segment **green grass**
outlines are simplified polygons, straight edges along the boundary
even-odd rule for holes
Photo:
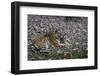
[[[59,49],[54,49],[50,50],[47,52],[37,52],[33,53],[32,61],[33,60],[51,60],[64,59],[77,59],[84,58],[88,58],[87,54],[87,50],[74,50],[66,48],[61,48]],[[43,51],[45,51],[44,49]]]

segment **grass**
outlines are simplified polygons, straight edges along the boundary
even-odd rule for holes
[[[30,59],[33,60],[51,60],[64,59],[77,59],[84,58],[88,58],[87,54],[87,50],[76,50],[65,48],[61,48],[59,49],[52,49],[47,51],[43,50],[40,52],[39,50],[37,53],[37,51],[32,54],[34,56]]]

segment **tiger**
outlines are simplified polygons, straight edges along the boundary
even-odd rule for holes
[[[50,32],[43,35],[39,37],[34,39],[33,44],[36,49],[43,49],[41,48],[46,47],[47,50],[48,48],[48,44],[49,44],[54,48],[67,47],[67,48],[71,45],[69,43],[65,42],[64,44],[60,43],[60,42],[57,38],[55,33],[50,31]]]

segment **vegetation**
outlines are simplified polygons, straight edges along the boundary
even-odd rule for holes
[[[32,52],[32,56],[31,60],[50,60],[63,59],[74,59],[87,58],[88,57],[87,54],[87,50],[81,51],[83,50],[76,50],[64,48],[59,48],[61,49],[53,49],[46,51],[48,50],[43,50],[35,52]]]

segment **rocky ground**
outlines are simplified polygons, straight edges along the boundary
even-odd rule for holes
[[[50,16],[34,15],[28,15],[28,60],[47,60],[52,59],[50,60],[57,59],[71,59],[75,58],[73,59],[80,58],[85,58],[89,57],[87,56],[88,50],[87,51],[88,46],[87,45],[88,41],[87,43],[88,35],[88,18],[86,17],[71,17],[55,16]],[[44,50],[44,52],[42,49],[42,53],[40,49],[40,51],[36,51],[35,49],[32,49],[33,40],[39,36],[44,34],[50,31],[51,31],[55,32],[58,40],[62,43],[65,41],[63,40],[70,40],[70,42],[71,46],[68,48],[64,48],[54,49],[52,48],[48,50],[48,52]]]

